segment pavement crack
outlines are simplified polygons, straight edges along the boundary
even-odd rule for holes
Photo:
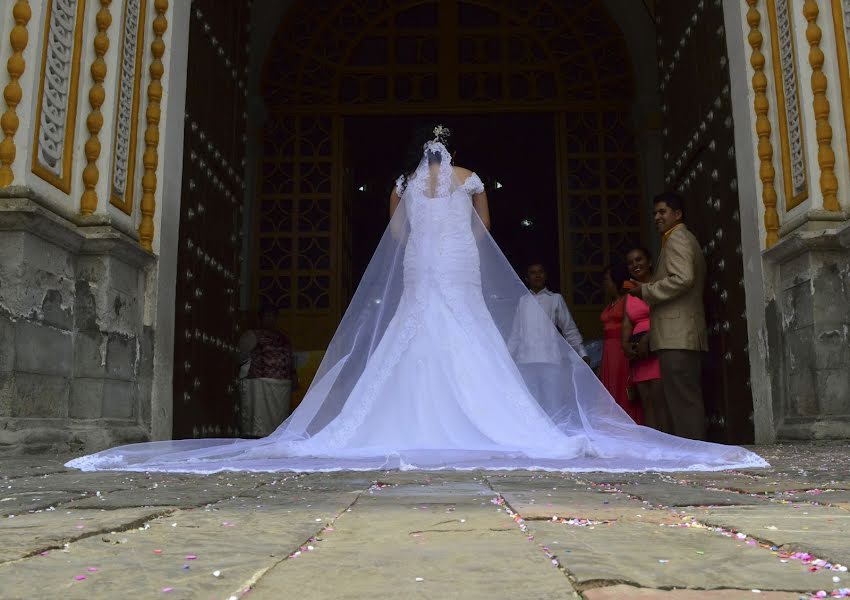
[[[431,529],[412,531],[407,534],[410,535],[418,535],[428,533],[449,533],[468,532],[472,532],[477,530],[473,528],[467,528],[465,529]],[[508,531],[510,530],[490,529],[490,531]]]
[[[268,572],[282,564],[291,560],[301,548],[307,545],[312,541],[319,541],[319,536],[331,526],[335,524],[341,517],[352,510],[361,497],[367,490],[360,490],[351,502],[337,513],[330,521],[325,523],[303,542],[289,552],[285,556],[262,568],[255,571],[253,575],[243,582],[237,589],[232,592],[231,597],[239,597],[251,591],[262,579]]]
[[[16,563],[51,550],[62,550],[68,545],[79,542],[85,539],[97,536],[114,533],[120,533],[136,529],[148,522],[171,515],[180,509],[175,508],[170,509],[142,516],[118,526],[108,527],[103,527],[93,530],[87,531],[71,536],[60,542],[48,544],[28,552],[15,559],[9,560],[0,560],[0,565],[7,565]]]

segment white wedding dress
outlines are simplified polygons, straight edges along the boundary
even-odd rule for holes
[[[517,335],[513,322],[528,293],[478,219],[470,199],[484,187],[475,173],[462,182],[456,178],[448,151],[440,142],[430,142],[414,175],[397,183],[400,203],[302,404],[271,436],[260,440],[182,440],[128,445],[72,460],[67,465],[84,470],[164,471],[210,473],[225,470],[264,471],[309,471],[411,469],[537,469],[570,471],[707,470],[767,466],[765,460],[741,448],[681,439],[634,424],[552,325],[546,340],[528,340],[556,349],[556,366],[538,370],[513,360],[505,338]],[[549,398],[542,406],[530,389]],[[551,407],[553,395],[560,399],[558,407]]]

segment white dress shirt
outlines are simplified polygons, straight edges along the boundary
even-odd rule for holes
[[[587,356],[582,337],[574,320],[562,296],[545,288],[538,293],[530,292],[530,296],[524,296],[520,301],[509,342],[509,348],[517,363],[556,363],[560,361],[560,354],[552,325],[554,323],[563,336],[577,354],[583,358]]]

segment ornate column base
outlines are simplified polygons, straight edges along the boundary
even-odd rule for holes
[[[777,432],[779,439],[850,439],[850,223],[832,223],[832,228],[815,230],[800,227],[765,253],[765,258],[775,265],[777,276],[775,300],[779,317],[769,326],[776,330],[768,334],[780,346],[771,350],[778,370],[776,377],[779,390]]]
[[[0,199],[0,345],[0,454],[51,450],[67,452],[95,450],[118,443],[147,439],[150,428],[151,385],[153,371],[154,329],[144,325],[147,272],[156,259],[139,247],[138,242],[108,225],[79,226],[22,195],[12,196],[8,189]]]

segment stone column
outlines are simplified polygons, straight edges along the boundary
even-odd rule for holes
[[[151,388],[156,320],[144,318],[157,289],[149,274],[157,272],[158,255],[140,247],[138,228],[141,190],[141,140],[144,133],[151,32],[155,0],[70,0],[47,2],[16,0],[0,7],[0,87],[13,92],[0,99],[4,130],[0,144],[0,396],[0,445],[16,453],[48,448],[61,450],[96,449],[119,442],[148,439],[151,425]]]
[[[742,182],[741,206],[744,258],[748,273],[746,287],[757,440],[850,438],[850,224],[848,220],[850,185],[847,108],[850,104],[847,62],[847,23],[837,0],[807,0],[801,3],[784,0],[748,0],[746,4],[728,0],[724,3],[728,30],[739,34],[730,44],[733,72],[739,72],[733,86],[739,178]]]

